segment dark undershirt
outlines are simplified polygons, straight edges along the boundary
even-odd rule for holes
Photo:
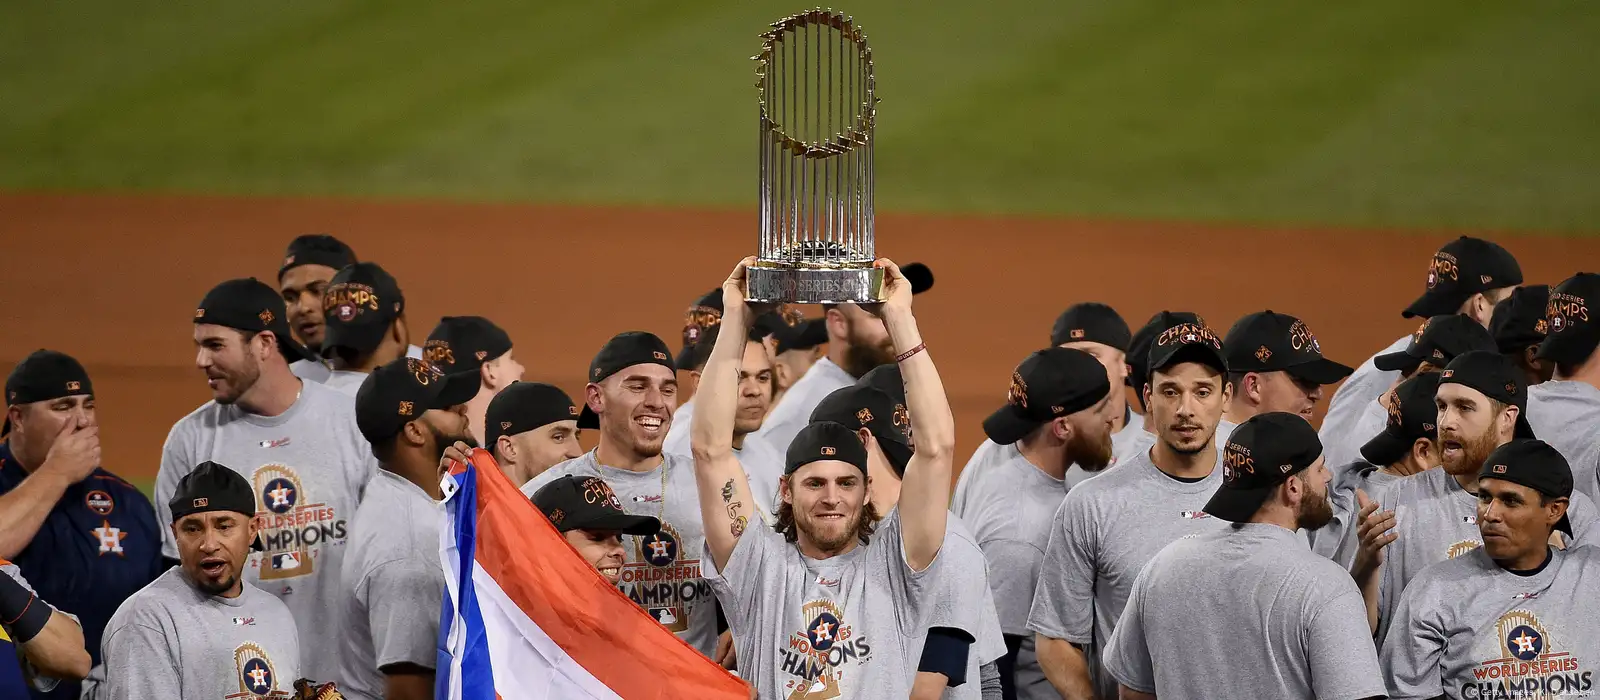
[[[1195,477],[1181,477],[1170,474],[1158,469],[1159,472],[1171,479],[1178,482],[1191,484],[1199,482],[1209,477],[1210,475]]]
[[[1544,570],[1553,559],[1553,555],[1548,547],[1546,550],[1546,556],[1541,564],[1535,568],[1530,570],[1520,570],[1506,569],[1508,572],[1518,576],[1527,577],[1536,575]]]

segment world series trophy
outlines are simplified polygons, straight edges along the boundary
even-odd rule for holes
[[[757,61],[760,122],[760,236],[756,261],[748,270],[748,299],[759,302],[810,303],[882,302],[884,272],[874,267],[873,137],[876,101],[872,52],[860,27],[849,17],[835,11],[817,9],[783,18],[761,35],[763,42]]]

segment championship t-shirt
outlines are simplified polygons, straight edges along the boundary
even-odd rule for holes
[[[343,601],[342,623],[338,631],[343,640],[343,695],[351,700],[382,700],[385,689],[383,667],[403,663],[433,669],[437,663],[438,627],[445,581],[439,558],[439,509],[430,495],[401,476],[381,468],[367,485],[364,497],[350,523],[349,550],[342,573]]]
[[[1064,481],[1048,475],[1028,461],[1015,445],[1002,446],[987,442],[993,448],[976,454],[961,472],[950,509],[971,529],[985,559],[1003,634],[1024,636],[1015,665],[1017,696],[1025,700],[1056,700],[1055,692],[1043,674],[1035,654],[1033,634],[1028,630],[1028,620],[1054,518],[1068,492]]]
[[[329,622],[338,620],[342,604],[341,565],[345,557],[349,522],[376,467],[369,445],[357,429],[352,399],[325,385],[304,381],[301,397],[284,413],[271,417],[248,414],[237,407],[209,402],[174,424],[165,445],[156,484],[157,522],[172,522],[168,504],[181,479],[203,461],[213,461],[239,472],[254,489],[258,510],[255,518],[265,550],[252,553],[245,568],[245,580],[282,600],[294,615],[304,636],[298,648],[304,654],[299,665],[306,677],[319,682],[340,681],[341,634]],[[171,528],[162,529],[164,556],[178,559]]]
[[[1394,510],[1397,539],[1386,548],[1382,567],[1379,606],[1379,639],[1386,638],[1402,593],[1416,576],[1431,565],[1458,557],[1482,546],[1482,540],[1477,521],[1477,497],[1465,490],[1440,467],[1394,481],[1384,490],[1380,501],[1382,510]],[[1574,545],[1593,544],[1596,540],[1596,507],[1587,496],[1574,491],[1570,499],[1568,514],[1574,533]]]
[[[1224,527],[1229,524],[1208,515],[1203,510],[1223,478],[1220,466],[1202,480],[1191,482],[1177,480],[1158,470],[1145,451],[1139,453],[1127,463],[1068,492],[1052,521],[1027,626],[1030,631],[1088,647],[1090,674],[1100,697],[1117,697],[1116,681],[1101,670],[1100,660],[1105,642],[1109,640],[1141,568],[1165,546],[1184,537]]]
[[[819,403],[834,391],[855,384],[855,378],[828,358],[824,356],[814,364],[789,389],[766,417],[761,428],[756,434],[773,446],[780,453],[785,453],[797,433],[809,423],[811,414]]]
[[[1307,534],[1313,551],[1348,569],[1352,564],[1359,546],[1357,535],[1359,524],[1356,520],[1360,511],[1357,491],[1362,490],[1374,502],[1381,501],[1379,491],[1401,478],[1383,471],[1378,467],[1362,460],[1334,469],[1330,495],[1334,516],[1328,524]]]
[[[1487,700],[1493,698],[1585,698],[1600,695],[1595,683],[1600,664],[1600,565],[1600,550],[1588,546],[1564,551],[1554,550],[1543,569],[1527,577],[1498,567],[1481,548],[1424,569],[1407,588],[1398,607],[1396,621],[1382,647],[1381,661],[1392,700],[1422,700],[1443,696],[1452,700]]]
[[[1130,689],[1165,697],[1199,700],[1278,699],[1357,700],[1384,695],[1384,685],[1365,620],[1363,600],[1348,572],[1311,552],[1294,532],[1271,524],[1247,524],[1208,532],[1176,542],[1157,554],[1139,576],[1103,660],[1108,673]]]
[[[1401,377],[1401,372],[1377,370],[1373,360],[1379,355],[1402,351],[1411,343],[1413,335],[1406,335],[1363,362],[1335,391],[1329,403],[1319,434],[1326,464],[1343,465],[1360,458],[1359,449],[1383,428],[1387,413],[1376,401]],[[1375,430],[1360,433],[1362,417],[1375,410],[1378,418]]]
[[[943,555],[922,572],[914,572],[905,560],[898,509],[879,522],[869,543],[825,560],[811,559],[769,527],[750,527],[739,539],[723,571],[716,571],[709,554],[702,554],[707,574],[723,606],[738,650],[741,674],[753,684],[762,700],[789,700],[793,698],[908,698],[920,659],[922,634],[934,615],[933,606],[971,604],[971,601],[943,600],[931,594],[939,580]]]
[[[1600,499],[1600,439],[1595,435],[1600,429],[1600,389],[1586,382],[1553,380],[1528,387],[1528,420],[1536,435],[1558,450],[1567,459],[1574,478],[1574,489],[1587,495],[1591,500]]]
[[[209,595],[196,588],[180,567],[173,567],[143,590],[126,600],[106,628],[103,644],[104,664],[94,670],[85,682],[84,700],[149,700],[165,698],[246,699],[292,697],[294,681],[303,677],[296,622],[282,601],[245,581],[239,596],[231,598]],[[317,629],[332,627],[324,620]]]
[[[704,533],[693,461],[672,453],[663,453],[663,464],[649,471],[637,472],[598,464],[595,450],[557,465],[522,485],[521,492],[530,498],[540,487],[559,477],[569,475],[600,477],[609,484],[628,513],[659,518],[663,527],[657,534],[644,536],[623,535],[625,558],[617,587],[665,627],[709,657],[714,653],[717,634],[715,598],[702,572]]]

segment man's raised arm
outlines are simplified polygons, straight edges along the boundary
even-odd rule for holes
[[[737,411],[739,378],[746,339],[753,316],[745,305],[746,268],[755,258],[743,259],[723,284],[723,315],[719,332],[699,384],[691,429],[691,444],[706,541],[718,571],[725,567],[740,537],[751,521],[761,524],[745,473],[732,448],[735,416]]]

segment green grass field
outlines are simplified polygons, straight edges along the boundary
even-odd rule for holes
[[[1473,3],[1456,0],[1232,2],[941,0],[911,3],[864,0],[848,5],[875,44],[881,91],[878,196],[883,209],[1336,224],[1600,230],[1600,4],[1579,2]],[[0,188],[311,194],[752,207],[755,163],[754,52],[765,23],[804,6],[760,0],[439,3],[415,1],[140,5],[84,0],[10,5],[0,34]]]

